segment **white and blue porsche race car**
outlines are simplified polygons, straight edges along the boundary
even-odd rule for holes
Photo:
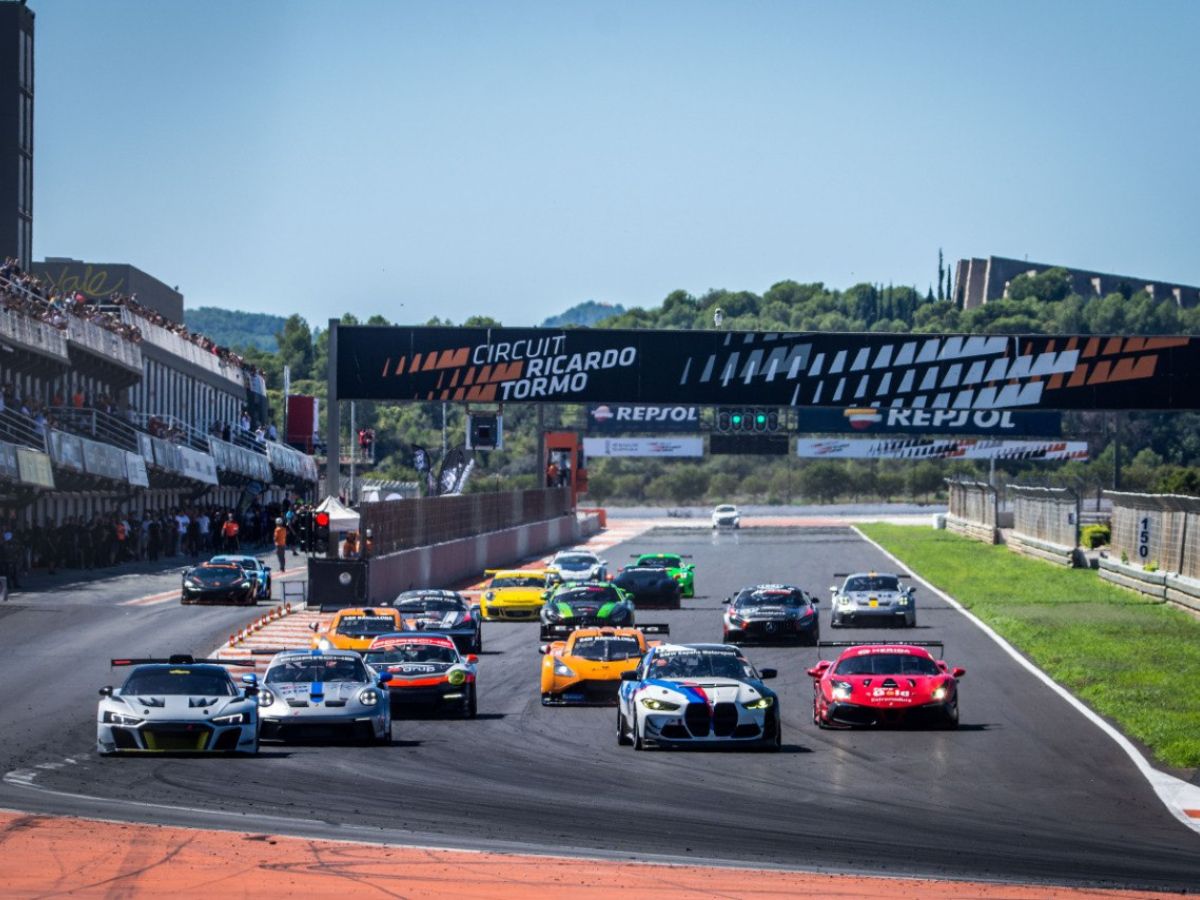
[[[618,700],[617,737],[620,745],[633,745],[637,751],[656,746],[745,744],[777,751],[781,746],[781,721],[777,696],[762,681],[776,677],[775,669],[756,670],[737,647],[714,644],[664,645],[648,652],[636,670],[623,673]]]
[[[115,667],[135,666],[121,688],[103,687],[97,713],[97,752],[102,755],[135,752],[222,752],[252,754],[258,751],[257,679],[254,674],[242,675],[240,687],[223,666],[254,667],[254,660],[220,660],[196,659],[189,655],[177,655],[162,659],[114,659],[111,664]]]
[[[236,555],[228,554],[215,556],[209,562],[213,564],[219,564],[236,565],[255,581],[255,599],[270,599],[272,589],[271,568],[252,555]]]
[[[262,739],[323,739],[333,737],[350,737],[376,744],[390,744],[392,720],[387,685],[392,677],[389,673],[378,674],[364,663],[358,652],[346,650],[296,649],[277,652],[269,664],[258,695]]]

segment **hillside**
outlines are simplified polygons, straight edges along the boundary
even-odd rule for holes
[[[618,304],[603,303],[592,300],[588,300],[572,307],[560,314],[548,318],[541,323],[543,327],[591,326],[606,318],[624,313],[626,308]]]
[[[272,352],[277,350],[276,334],[282,330],[286,319],[282,316],[260,313],[252,313],[213,307],[199,307],[185,311],[185,323],[188,328],[209,337],[222,346],[233,347],[253,346]]]

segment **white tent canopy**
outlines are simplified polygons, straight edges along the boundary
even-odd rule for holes
[[[330,532],[338,532],[358,531],[360,526],[360,514],[346,507],[333,497],[328,497],[316,507],[316,511],[330,513]]]

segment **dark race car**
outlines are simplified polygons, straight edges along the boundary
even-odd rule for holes
[[[777,584],[764,584],[743,589],[734,596],[723,601],[728,607],[723,618],[723,642],[728,643],[743,643],[776,641],[803,642],[814,645],[819,639],[820,631],[815,598],[796,586]]]
[[[473,607],[462,595],[452,591],[431,589],[407,591],[397,597],[392,606],[400,612],[402,631],[434,632],[451,636],[461,653],[480,653],[482,648],[481,618],[477,607]]]
[[[624,567],[613,580],[614,585],[632,596],[636,605],[642,608],[661,608],[680,609],[683,591],[680,582],[668,569],[661,566],[644,566],[635,563]]]
[[[377,636],[364,655],[365,662],[379,673],[388,672],[391,677],[387,684],[392,710],[415,707],[449,712],[465,718],[474,718],[477,711],[477,657],[473,654],[462,656],[451,638],[440,634],[404,633]]]
[[[234,563],[221,563],[207,562],[186,570],[183,575],[181,593],[181,604],[186,605],[199,603],[255,605],[257,601],[258,583],[254,575],[245,571],[241,566]]]
[[[553,591],[540,612],[542,641],[560,639],[578,628],[607,626],[628,627],[635,625],[635,605],[623,590],[607,582],[567,582]]]
[[[935,642],[821,642],[817,646],[845,648],[835,661],[823,660],[807,672],[813,679],[814,691],[813,720],[820,727],[886,726],[925,725],[956,728],[959,718],[957,681],[965,675],[965,669],[950,667],[925,648],[936,648],[941,655],[943,644]]]

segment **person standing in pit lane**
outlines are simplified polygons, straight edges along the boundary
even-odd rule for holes
[[[282,517],[275,519],[275,527],[273,537],[276,556],[278,562],[279,570],[281,573],[286,571],[286,555],[288,539],[288,530]]]

